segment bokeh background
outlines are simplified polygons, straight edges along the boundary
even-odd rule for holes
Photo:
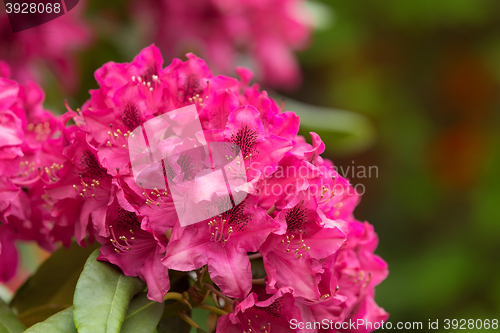
[[[391,314],[390,321],[423,321],[425,326],[428,320],[500,318],[500,149],[500,2],[493,0],[452,0],[434,1],[366,0],[362,1],[323,1],[333,14],[333,21],[328,29],[316,32],[312,47],[300,55],[305,79],[301,89],[293,97],[305,102],[349,110],[366,115],[376,127],[376,138],[371,147],[355,154],[327,154],[338,165],[378,165],[379,177],[374,179],[351,179],[353,183],[364,183],[367,191],[355,213],[357,218],[371,221],[380,238],[378,252],[389,264],[390,276],[377,288],[376,301]],[[335,146],[335,141],[326,144]]]
[[[362,184],[366,192],[355,213],[357,218],[372,223],[380,238],[378,253],[389,263],[390,275],[377,289],[376,302],[391,314],[390,321],[422,321],[425,327],[429,319],[500,319],[500,172],[500,2],[496,0],[362,0],[316,0],[309,4],[318,23],[308,49],[298,54],[303,76],[302,85],[295,91],[271,90],[274,95],[285,99],[286,110],[299,111],[304,123],[303,134],[311,130],[321,133],[327,147],[325,155],[339,167],[377,167],[378,173],[366,178],[356,172],[348,176],[353,184]],[[81,80],[77,91],[67,91],[50,72],[46,71],[47,108],[64,112],[62,100],[66,99],[74,109],[88,98],[88,89],[98,88],[92,73],[106,61],[129,62],[148,42],[138,37],[146,22],[131,20],[122,1],[79,1],[96,36],[91,47],[78,54]],[[27,246],[23,248],[24,277],[45,255],[33,255]],[[19,281],[10,283],[11,288],[18,285]]]

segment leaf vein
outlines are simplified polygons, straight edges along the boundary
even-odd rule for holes
[[[107,326],[107,331],[109,331],[109,324],[115,301],[117,293],[118,293],[119,286],[122,282],[122,280],[123,276],[121,274],[118,279],[113,297],[110,307],[110,311],[109,312],[107,322],[106,320]]]

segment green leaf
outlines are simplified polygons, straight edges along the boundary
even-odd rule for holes
[[[177,316],[172,316],[162,319],[159,323],[157,329],[158,333],[167,333],[171,332],[182,333],[188,333],[190,332],[192,327],[183,320],[183,319],[176,315]]]
[[[147,298],[147,293],[142,293],[135,296],[130,303],[121,331],[121,333],[149,333],[154,332],[162,316],[164,307],[164,303],[159,303],[155,301],[152,301]]]
[[[191,316],[194,321],[201,327],[197,328],[203,332],[208,331],[208,315],[206,310],[203,310],[199,308],[194,308],[191,312]],[[195,330],[194,329],[193,327],[191,331]]]
[[[44,304],[46,305],[41,305],[28,310],[19,315],[19,319],[26,327],[30,327],[35,324],[43,321],[55,314],[66,309],[72,305],[68,304]]]
[[[303,3],[308,13],[311,17],[310,21],[313,25],[315,30],[326,30],[332,26],[335,20],[333,11],[332,6],[316,1],[308,0]]]
[[[176,306],[172,306],[173,304],[178,305],[179,303],[174,300],[168,300],[164,302],[165,306],[162,318],[159,323],[157,329],[157,333],[167,333],[171,332],[182,333],[189,333],[192,327],[176,314],[176,310],[180,308]],[[186,273],[173,270],[169,270],[169,274],[171,286],[169,292],[175,292],[182,293],[190,288],[190,282],[192,281]],[[191,311],[187,311],[187,315],[191,315]]]
[[[5,285],[1,284],[0,285],[0,299],[7,303],[9,303],[13,296],[13,294]]]
[[[74,243],[69,249],[61,248],[52,254],[38,269],[35,274],[28,279],[19,289],[9,305],[19,313],[20,320],[28,327],[36,323],[44,320],[56,313],[65,309],[71,306],[73,302],[73,296],[78,278],[82,271],[86,260],[91,253],[97,248],[98,242],[85,248],[83,248]]]
[[[99,254],[99,249],[91,254],[86,263],[77,283],[74,298],[74,321],[79,333],[116,333],[120,332],[130,301],[135,294],[145,289],[145,283],[137,278],[125,276],[117,267],[106,262],[96,260]]]
[[[24,325],[22,324],[8,306],[0,299],[0,333],[12,333],[23,332],[25,329]]]
[[[198,328],[196,330],[197,333],[206,333],[206,331],[202,330],[204,329]]]
[[[46,332],[55,333],[77,333],[73,320],[73,306],[55,314],[48,318],[44,321],[36,324],[31,327],[24,332],[26,333],[48,333]]]
[[[275,96],[277,100],[285,99],[285,110],[294,111],[300,118],[300,129],[299,134],[303,135],[308,139],[308,132],[316,132],[322,139],[325,142],[326,150],[338,154],[343,154],[347,153],[351,154],[363,151],[373,145],[375,141],[375,129],[374,125],[369,118],[361,114],[349,111],[311,105],[296,101],[292,99]]]

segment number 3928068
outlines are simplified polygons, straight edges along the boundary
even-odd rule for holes
[[[53,13],[61,13],[61,3],[6,3],[6,11],[8,14],[13,13],[29,14],[29,13],[33,14],[36,13],[40,14],[44,13],[48,14]]]
[[[446,318],[444,321],[444,329],[490,329],[495,330],[499,328],[499,319],[476,319],[478,320],[471,319],[465,320],[467,319],[455,319],[451,320]]]

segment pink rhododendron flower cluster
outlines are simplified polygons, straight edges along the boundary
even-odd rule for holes
[[[217,332],[272,332],[290,331],[290,321],[311,322],[327,319],[336,322],[361,319],[371,322],[385,321],[389,315],[374,302],[374,289],[387,275],[387,264],[373,253],[377,245],[377,238],[371,225],[355,220],[352,213],[360,198],[348,181],[336,173],[332,163],[320,156],[325,147],[319,136],[312,132],[312,145],[298,135],[299,119],[293,112],[284,112],[257,84],[249,85],[253,73],[243,68],[237,68],[238,79],[213,75],[203,60],[189,53],[185,62],[175,58],[166,68],[158,48],[151,46],[142,51],[131,63],[107,63],[94,73],[100,89],[90,90],[90,99],[76,112],[70,111],[58,121],[40,108],[41,96],[39,90],[23,90],[14,82],[4,79],[0,88],[0,109],[4,122],[2,160],[4,164],[3,229],[19,224],[18,235],[29,234],[25,225],[38,223],[44,228],[37,228],[49,245],[59,240],[68,246],[74,236],[80,245],[95,238],[102,245],[99,259],[118,265],[126,275],[139,277],[148,284],[148,298],[161,302],[170,287],[169,270],[192,271],[206,266],[211,279],[225,297],[234,299],[233,311],[218,320]],[[172,193],[185,194],[185,200],[204,200],[213,184],[202,183],[196,191],[182,188],[181,181],[187,179],[201,180],[205,172],[190,150],[182,150],[174,164],[163,163],[159,177],[174,180],[174,186],[162,189],[137,181],[131,165],[130,142],[134,141],[134,131],[150,120],[190,105],[196,108],[202,128],[193,140],[166,146],[166,150],[190,145],[203,135],[207,141],[239,146],[242,158],[236,161],[248,184],[244,199],[215,216],[208,214],[206,220],[181,227]],[[44,190],[44,210],[38,209],[29,216],[19,206],[40,204],[32,194]],[[251,261],[262,260],[266,276],[253,276]],[[76,125],[62,127],[70,117]],[[165,137],[163,142],[175,142],[173,138]],[[45,215],[50,222],[44,227]],[[359,331],[371,331],[360,326]]]
[[[50,214],[50,203],[44,191],[44,186],[56,181],[55,174],[65,159],[61,152],[66,142],[65,132],[71,130],[63,128],[64,117],[60,119],[56,118],[51,112],[43,108],[44,93],[35,83],[29,83],[23,86],[14,81],[9,79],[10,68],[4,63],[0,62],[0,122],[0,281],[6,281],[13,277],[16,271],[18,260],[17,252],[14,244],[14,240],[37,241],[44,249],[53,250],[56,246],[50,239],[49,232],[53,227],[53,219]]]
[[[0,12],[0,55],[0,59],[9,64],[12,78],[24,84],[29,81],[42,82],[42,65],[48,66],[56,75],[66,89],[75,89],[78,78],[77,67],[73,53],[88,45],[92,39],[90,29],[81,18],[82,5],[79,6],[58,18],[38,26],[22,31],[13,33],[10,24],[9,19],[5,11]]]
[[[303,0],[187,0],[183,1],[167,0],[133,1],[132,8],[138,18],[138,22],[155,22],[144,28],[148,39],[154,41],[169,58],[173,58],[191,50],[201,53],[214,68],[229,74],[236,62],[249,63],[256,71],[260,80],[272,86],[290,88],[296,86],[300,80],[299,68],[293,52],[305,48],[311,31]]]

